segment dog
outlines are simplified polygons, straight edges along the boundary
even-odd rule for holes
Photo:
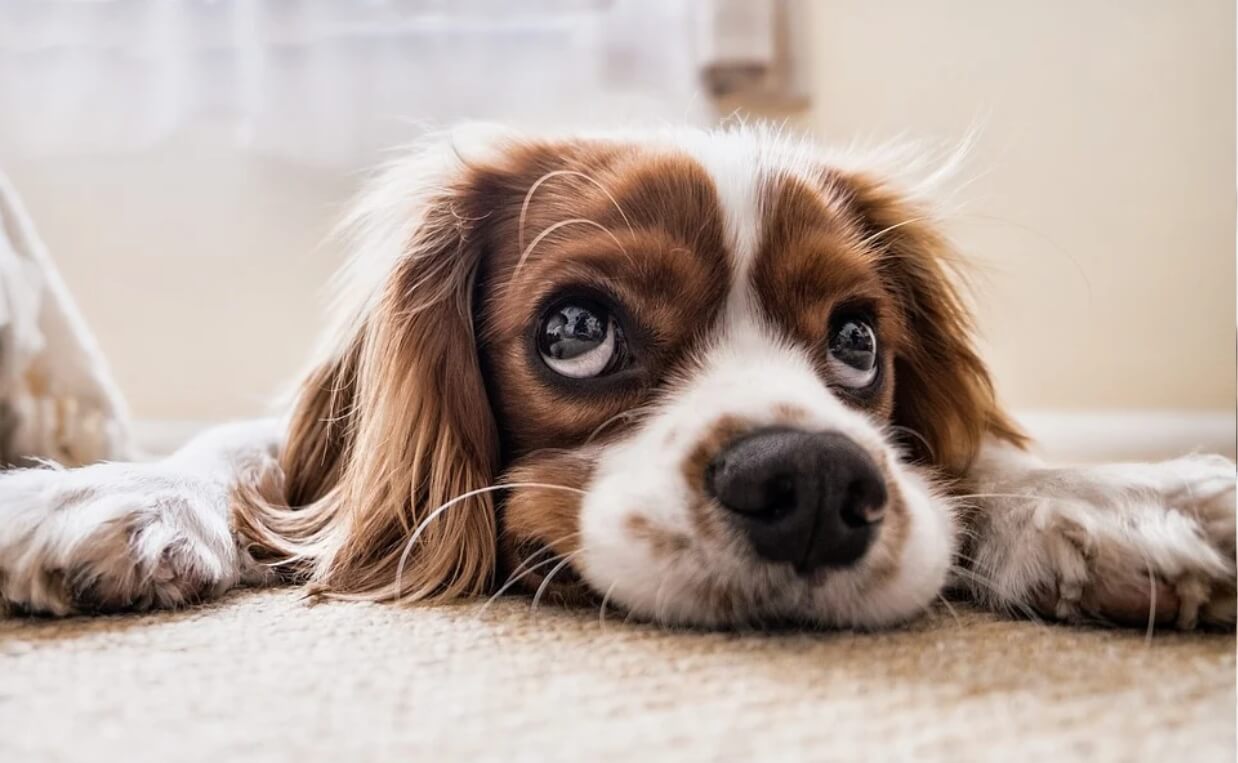
[[[1029,454],[1027,438],[998,402],[952,272],[958,259],[932,211],[939,173],[903,181],[906,155],[831,152],[766,127],[534,136],[499,128],[469,128],[425,141],[375,176],[344,223],[351,258],[335,286],[335,322],[284,418],[221,425],[161,461],[12,470],[0,476],[0,598],[10,610],[52,615],[175,607],[215,597],[236,586],[298,582],[319,596],[427,603],[518,590],[559,603],[589,603],[660,624],[723,628],[775,623],[867,629],[905,623],[952,589],[997,612],[1075,622],[1231,627],[1235,620],[1235,469],[1227,458],[1197,454],[1157,464],[1055,467]]]

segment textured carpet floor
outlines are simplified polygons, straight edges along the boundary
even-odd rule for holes
[[[845,759],[1234,760],[1235,751],[1235,644],[1233,634],[1185,635],[1158,632],[1149,646],[1142,634],[1003,622],[960,608],[956,619],[943,609],[905,630],[890,633],[730,634],[661,631],[587,613],[530,608],[524,600],[503,601],[481,613],[477,605],[414,609],[340,602],[307,607],[292,590],[237,593],[219,604],[168,614],[77,620],[0,620],[0,760],[261,761],[457,760],[820,760]]]

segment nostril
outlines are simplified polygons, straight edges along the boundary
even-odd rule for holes
[[[798,497],[794,474],[766,474],[748,469],[728,467],[725,463],[716,462],[707,467],[705,478],[706,489],[727,509],[754,520],[772,521],[792,513],[796,508]]]
[[[846,526],[853,529],[864,527],[881,522],[884,517],[887,501],[885,488],[881,482],[868,477],[863,477],[852,481],[847,486],[840,510],[840,517]]]

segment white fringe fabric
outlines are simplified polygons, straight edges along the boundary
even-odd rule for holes
[[[67,466],[132,455],[126,407],[96,344],[10,183],[0,174],[0,467],[47,459]]]

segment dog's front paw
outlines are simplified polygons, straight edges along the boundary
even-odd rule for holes
[[[1233,462],[1215,456],[1193,456],[1155,464],[1036,470],[986,500],[988,520],[973,551],[973,580],[969,581],[978,597],[1002,608],[1030,607],[1045,615],[1072,622],[1095,620],[1132,624],[1154,621],[1188,630],[1199,624],[1231,626],[1235,621],[1235,472]]]
[[[186,475],[166,472],[156,465],[102,464],[75,470],[27,469],[0,475],[0,604],[21,611],[54,615],[180,606],[220,593],[239,582],[239,555],[226,520],[227,491],[221,486]]]

